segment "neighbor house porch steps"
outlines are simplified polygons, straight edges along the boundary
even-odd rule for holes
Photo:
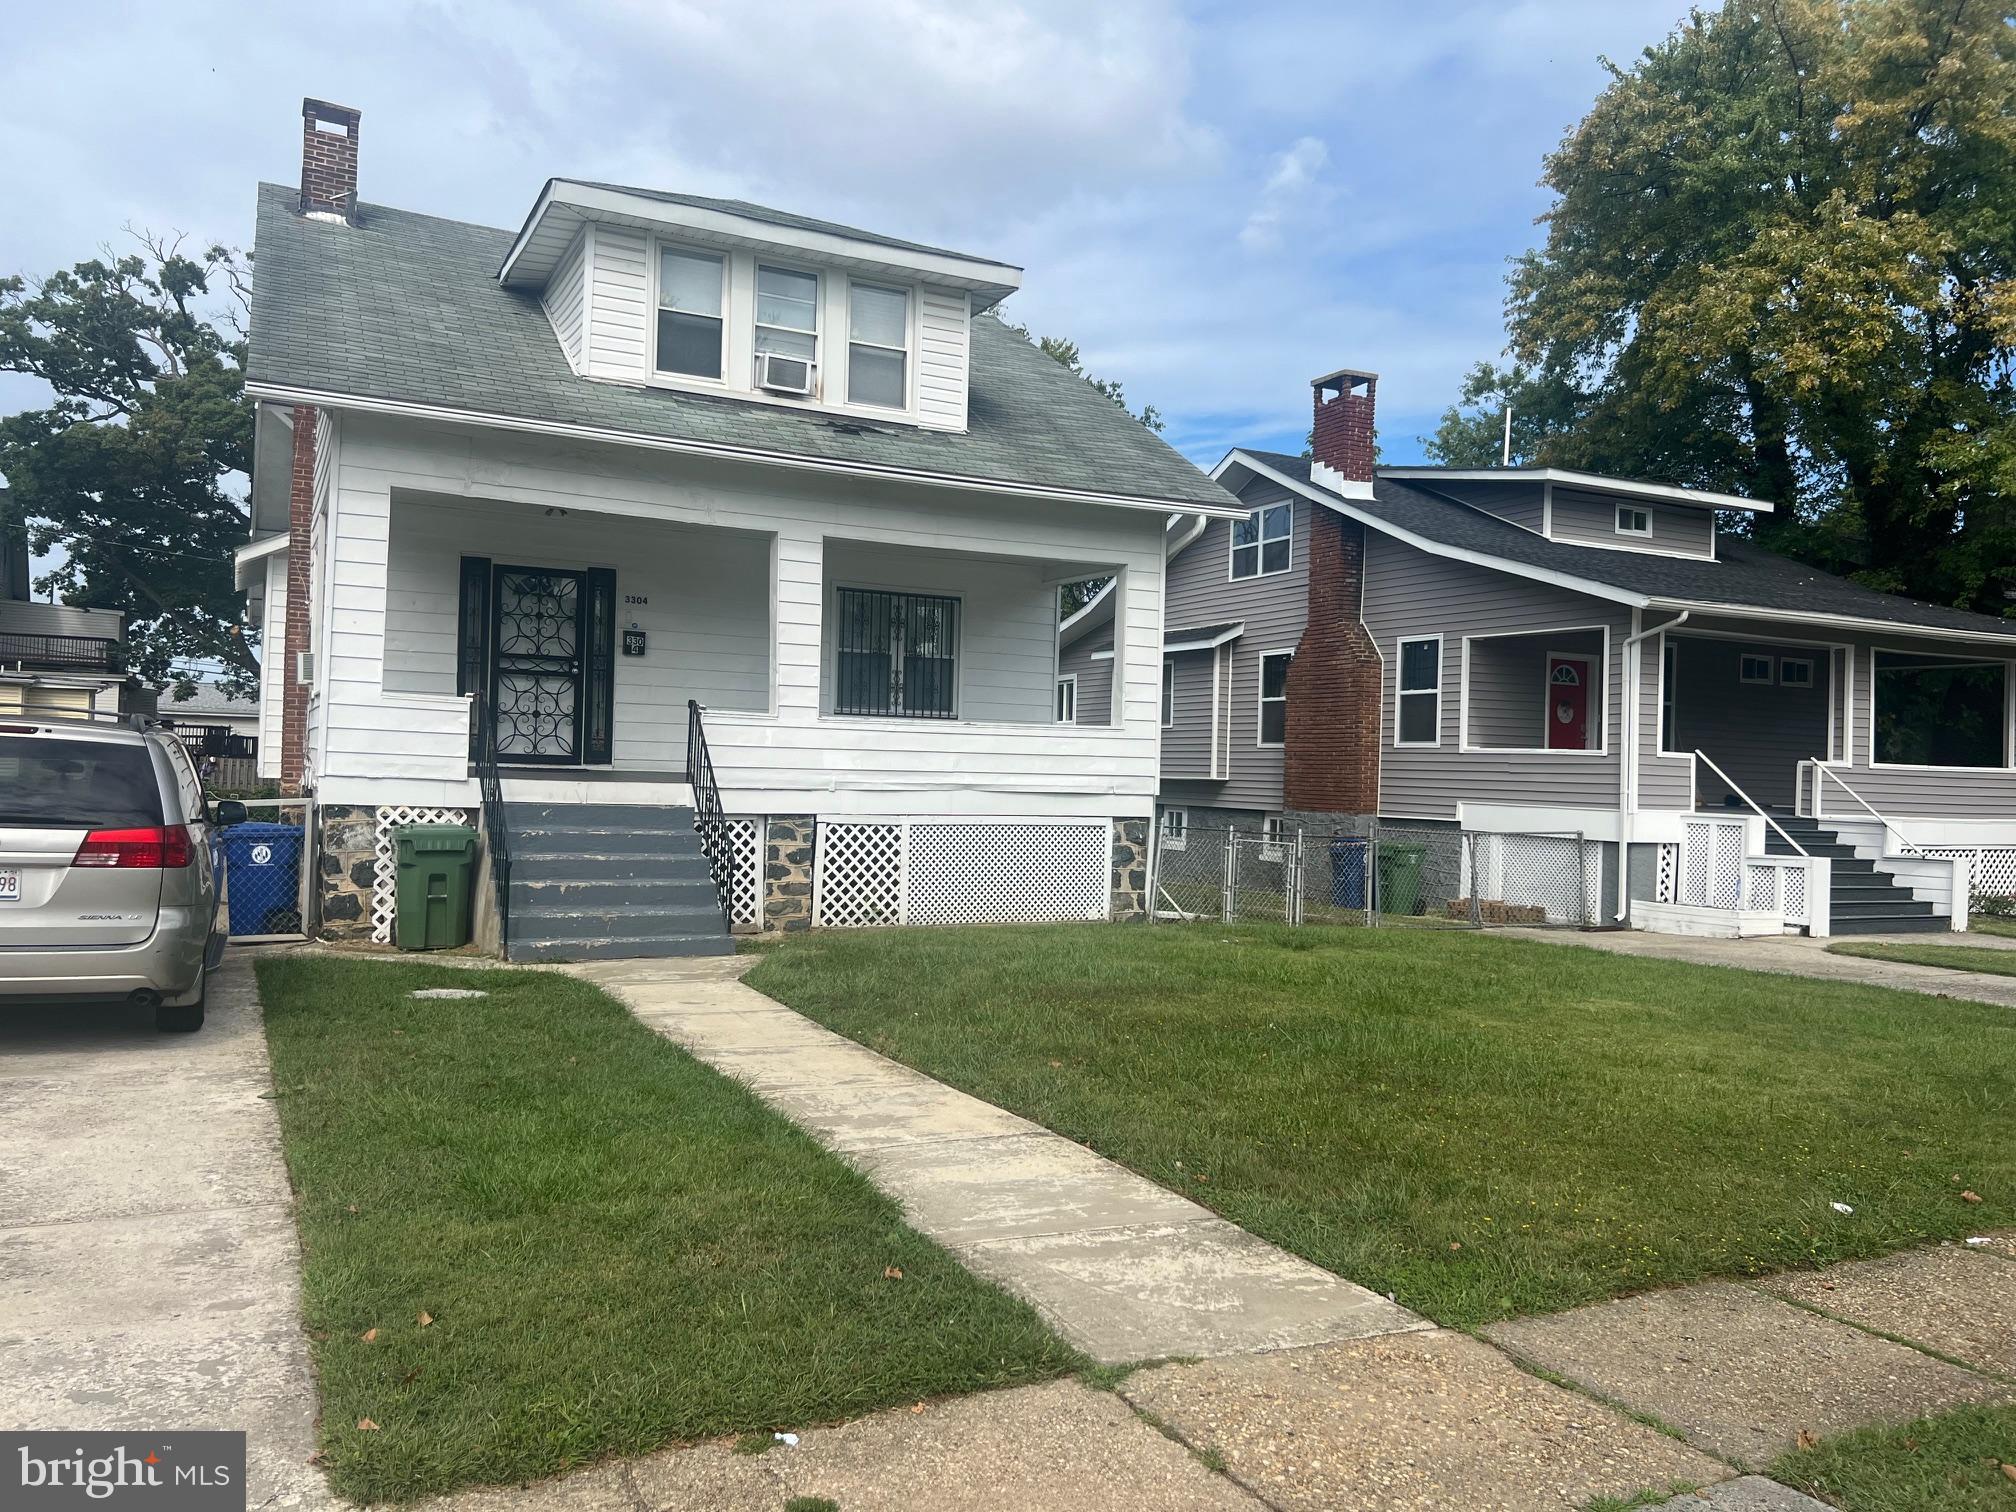
[[[1842,842],[1837,832],[1810,818],[1775,812],[1771,817],[1781,829],[1811,856],[1829,860],[1831,873],[1830,931],[1835,934],[1912,932],[1943,932],[1951,928],[1951,919],[1934,914],[1933,903],[1915,898],[1912,892],[1871,860],[1857,857],[1854,847]],[[1775,857],[1797,854],[1783,835],[1766,826],[1766,851]]]
[[[513,961],[576,961],[729,954],[733,950],[689,806],[510,802],[504,804],[510,846],[509,953]]]

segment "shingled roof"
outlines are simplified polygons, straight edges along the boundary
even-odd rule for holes
[[[582,378],[571,371],[535,294],[502,287],[495,275],[515,233],[365,203],[351,225],[303,218],[295,189],[265,183],[259,192],[248,382],[280,390],[427,406],[856,466],[924,473],[973,482],[1087,493],[1175,506],[1237,507],[1234,499],[1153,433],[993,316],[972,321],[968,430],[959,433]]]
[[[1345,499],[1312,482],[1309,459],[1243,448],[1237,455],[1249,457],[1350,512],[1428,542],[1617,589],[1651,602],[1836,617],[2016,638],[2016,621],[1886,594],[1763,549],[1740,537],[1718,535],[1716,560],[1581,546],[1552,540],[1413,482],[1375,475],[1372,499]]]

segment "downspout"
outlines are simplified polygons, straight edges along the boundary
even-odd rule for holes
[[[1637,803],[1638,743],[1638,711],[1641,697],[1642,643],[1651,636],[1674,629],[1688,621],[1692,610],[1682,610],[1677,617],[1641,630],[1643,609],[1632,609],[1633,632],[1623,641],[1625,698],[1622,712],[1617,876],[1614,924],[1628,923],[1628,851]]]

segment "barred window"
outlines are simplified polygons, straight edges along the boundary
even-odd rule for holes
[[[845,588],[838,589],[835,714],[930,718],[955,718],[958,601],[955,597]]]

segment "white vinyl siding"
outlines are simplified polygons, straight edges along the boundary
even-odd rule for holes
[[[921,289],[918,307],[918,348],[916,388],[919,424],[927,427],[963,431],[967,424],[970,339],[968,297],[961,291],[927,288]]]
[[[586,230],[577,237],[553,272],[540,300],[571,368],[578,373],[582,371],[587,286],[586,265]]]
[[[589,376],[641,383],[647,376],[650,320],[650,240],[643,232],[613,225],[595,224],[588,229],[590,253],[589,304],[585,371]]]
[[[282,707],[285,688],[292,674],[285,648],[288,557],[283,551],[266,558],[261,634],[257,774],[261,779],[279,779],[282,744]]]

